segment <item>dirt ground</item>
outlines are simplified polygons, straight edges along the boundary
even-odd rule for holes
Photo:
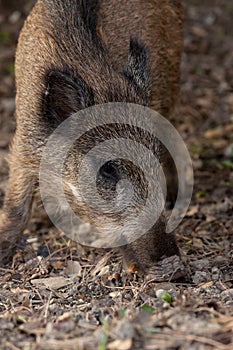
[[[38,213],[34,215],[24,233],[28,244],[18,251],[11,266],[0,270],[0,350],[63,349],[127,350],[132,349],[207,350],[212,349],[233,350],[233,159],[233,0],[188,0],[186,4],[186,18],[182,78],[181,101],[177,114],[180,122],[179,130],[186,142],[193,160],[195,175],[195,185],[192,203],[186,216],[176,231],[177,238],[188,273],[184,279],[175,283],[164,283],[146,282],[140,277],[125,270],[122,265],[121,256],[115,252],[98,251],[75,245],[54,228]],[[6,159],[10,140],[15,129],[14,110],[14,55],[18,34],[30,6],[29,1],[0,1],[0,205],[1,207],[7,184],[8,170]]]

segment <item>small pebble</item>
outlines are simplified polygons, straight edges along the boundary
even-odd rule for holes
[[[14,24],[18,22],[21,16],[21,13],[19,11],[15,11],[10,15],[9,20],[9,22],[12,24]]]
[[[163,289],[158,289],[156,292],[156,296],[157,298],[161,298],[165,292],[165,290]]]

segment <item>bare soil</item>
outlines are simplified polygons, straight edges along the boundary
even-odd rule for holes
[[[18,251],[11,266],[0,270],[0,349],[6,350],[27,349],[70,349],[127,350],[132,349],[207,350],[212,349],[233,350],[233,160],[233,0],[188,0],[186,4],[186,16],[184,50],[182,66],[182,84],[180,105],[177,110],[178,128],[188,147],[193,160],[195,175],[195,186],[191,206],[185,218],[176,231],[177,239],[189,274],[177,283],[146,281],[141,277],[124,269],[120,255],[115,252],[84,248],[71,242],[48,222],[39,212],[35,212],[24,234],[27,239],[27,245]],[[15,129],[14,112],[15,108],[14,55],[19,32],[32,1],[2,1],[0,7],[0,205],[1,207],[7,184],[8,168],[6,160],[10,142]]]

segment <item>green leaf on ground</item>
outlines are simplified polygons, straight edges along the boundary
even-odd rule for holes
[[[154,313],[155,309],[151,306],[147,304],[144,304],[141,308],[141,310],[148,312],[152,314]]]

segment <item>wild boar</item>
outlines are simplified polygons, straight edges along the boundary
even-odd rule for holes
[[[0,258],[2,262],[9,260],[16,249],[22,233],[29,220],[33,198],[38,189],[38,180],[41,157],[48,138],[58,125],[72,114],[90,106],[112,102],[132,103],[150,107],[169,119],[178,95],[180,82],[180,61],[182,49],[182,36],[183,8],[179,0],[38,0],[28,17],[20,34],[16,55],[15,71],[16,75],[16,110],[17,126],[11,149],[9,183],[0,219]],[[155,266],[160,259],[179,261],[179,253],[174,234],[165,234],[165,220],[162,214],[156,224],[140,238],[122,248],[127,264],[133,263],[142,271],[148,271]],[[108,196],[113,189],[117,181],[124,177],[128,178],[138,189],[138,193],[145,194],[141,175],[136,167],[133,172],[131,165],[116,162],[105,166],[99,186],[100,190]],[[83,138],[72,151],[78,160],[81,153],[90,148],[90,140],[95,144],[97,140],[109,138],[113,133],[127,137],[127,128],[124,132],[119,129],[112,130],[112,126],[93,131],[90,137]],[[79,165],[74,168],[70,164],[66,173],[66,180],[72,182]],[[172,161],[167,154],[164,162],[168,177],[174,169]],[[157,145],[152,137],[144,143],[155,152]],[[142,135],[130,132],[128,137],[140,141]],[[85,217],[90,215],[88,207],[79,208]],[[175,276],[182,275],[182,268],[178,267]]]

